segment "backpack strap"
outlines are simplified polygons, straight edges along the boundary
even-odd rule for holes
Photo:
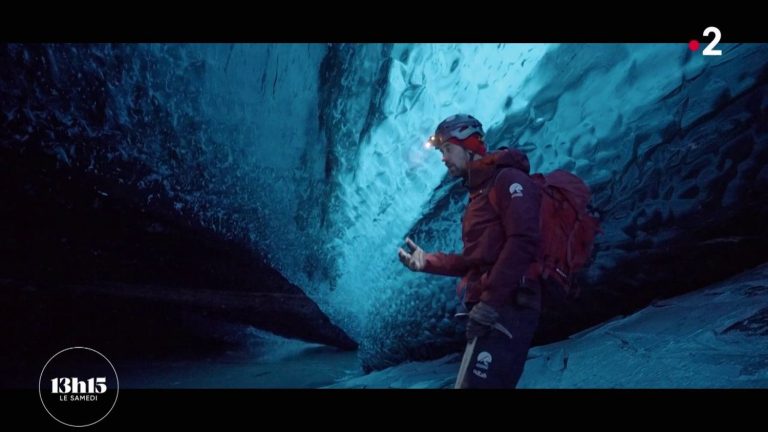
[[[535,262],[530,265],[527,271],[523,275],[521,283],[525,284],[526,280],[539,281],[539,283],[544,275],[544,278],[548,277],[546,266],[543,265],[540,256]],[[505,170],[511,168],[517,168],[513,166],[505,166],[497,170],[493,177],[481,191],[479,192],[484,195],[488,195],[489,202],[496,212],[500,213],[497,203],[492,198],[490,192],[495,186],[496,181],[499,175]],[[525,174],[535,183],[540,187],[543,193],[543,184],[545,180],[542,174]]]
[[[485,186],[481,190],[481,195],[487,195],[489,202],[498,215],[500,210],[496,202],[495,203],[493,197],[490,193],[495,186],[496,180],[503,170],[507,169],[512,167],[504,167],[497,170],[494,174],[492,179],[487,182]]]

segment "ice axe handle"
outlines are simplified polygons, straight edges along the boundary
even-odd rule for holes
[[[466,374],[470,363],[473,356],[475,345],[477,341],[477,337],[475,337],[467,343],[460,367],[454,387],[455,389],[459,389],[463,388],[464,383]]]

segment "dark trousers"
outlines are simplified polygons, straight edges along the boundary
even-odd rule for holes
[[[500,313],[498,322],[504,326],[512,336],[511,338],[497,329],[491,329],[477,339],[471,361],[466,371],[462,388],[514,388],[522,374],[531,342],[539,321],[540,311],[516,305],[510,305],[496,310]]]

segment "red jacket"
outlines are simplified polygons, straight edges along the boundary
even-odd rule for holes
[[[468,164],[469,174],[465,184],[469,191],[469,200],[462,222],[463,250],[461,254],[429,253],[426,258],[425,272],[450,276],[463,276],[456,288],[460,299],[466,288],[466,302],[484,301],[495,308],[511,301],[523,277],[537,256],[539,245],[539,226],[540,188],[529,178],[530,165],[526,155],[515,149],[504,149],[489,154]]]

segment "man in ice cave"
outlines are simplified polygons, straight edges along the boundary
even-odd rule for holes
[[[397,255],[409,270],[462,278],[457,285],[457,295],[469,312],[466,329],[467,347],[456,384],[456,388],[514,388],[521,376],[533,335],[538,324],[541,306],[541,289],[537,280],[526,276],[536,260],[539,246],[539,221],[540,189],[529,177],[530,164],[526,155],[517,150],[504,148],[493,152],[487,152],[482,124],[471,115],[457,114],[444,119],[428,142],[442,153],[442,159],[450,175],[463,178],[469,197],[462,221],[463,251],[458,254],[438,252],[428,254],[409,238],[405,240],[410,252],[400,248]]]

